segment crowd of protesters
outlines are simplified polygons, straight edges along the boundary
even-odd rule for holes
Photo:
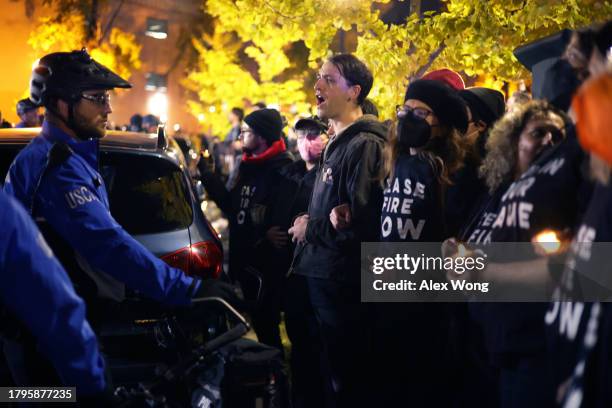
[[[548,257],[537,254],[516,261],[497,257],[476,280],[520,283],[543,282],[554,289],[556,303],[361,303],[360,298],[360,242],[443,242],[443,254],[455,254],[459,242],[482,244],[505,242],[531,242],[541,230],[563,231],[575,240],[608,241],[612,225],[609,179],[612,156],[607,126],[612,102],[611,23],[600,26],[561,33],[518,49],[515,56],[533,73],[532,94],[519,90],[506,100],[500,91],[483,87],[466,88],[461,75],[450,69],[435,70],[409,84],[394,122],[379,122],[377,109],[367,97],[374,78],[365,64],[348,53],[331,57],[321,66],[315,85],[317,117],[301,119],[294,125],[299,156],[295,162],[287,152],[280,113],[272,109],[255,110],[240,121],[242,110],[233,111],[231,141],[239,134],[242,144],[234,175],[224,187],[210,159],[201,159],[199,167],[205,187],[230,220],[230,272],[250,295],[255,275],[263,278],[263,299],[253,321],[260,340],[280,348],[278,325],[282,309],[292,347],[290,358],[294,403],[298,407],[343,406],[484,406],[489,407],[610,406],[612,399],[608,378],[612,367],[607,342],[611,329],[608,303],[586,303],[572,297],[570,268],[554,270]],[[571,250],[563,253],[561,264],[594,263],[598,261]]]
[[[439,407],[568,407],[612,405],[612,348],[612,310],[606,302],[585,302],[576,295],[577,268],[606,264],[584,245],[612,241],[612,145],[609,134],[612,103],[612,23],[572,31],[567,30],[515,50],[516,57],[533,73],[531,92],[519,91],[506,100],[502,92],[484,87],[467,88],[460,74],[450,69],[435,70],[410,83],[392,121],[381,122],[377,107],[367,98],[375,78],[365,63],[349,53],[332,56],[321,65],[314,86],[317,114],[294,123],[295,149],[283,131],[287,123],[278,111],[262,104],[248,114],[234,107],[229,116],[231,129],[223,142],[203,137],[198,172],[209,197],[228,216],[230,228],[229,275],[256,306],[250,312],[258,341],[282,349],[280,326],[283,313],[292,348],[289,356],[294,407],[430,406]],[[468,274],[467,279],[527,286],[536,283],[550,289],[550,302],[372,303],[361,302],[361,242],[437,242],[443,255],[456,256],[460,244],[529,243],[544,230],[561,231],[573,244],[553,257],[535,251],[517,261],[498,253],[482,272]],[[17,105],[22,127],[38,125],[37,105],[26,99]],[[155,117],[134,115],[128,130],[154,132],[160,122]],[[70,128],[71,118],[61,123],[61,112],[49,110],[46,127]],[[4,190],[16,196],[20,176],[18,160]],[[75,109],[54,99],[47,108]],[[120,79],[103,89],[130,86]],[[114,223],[126,245],[133,241]],[[142,254],[163,273],[169,269]],[[51,198],[40,203],[50,207],[54,189],[45,188]],[[93,101],[106,95],[86,94],[81,97]],[[107,209],[101,208],[95,218],[110,217]],[[444,275],[450,280],[459,278],[452,269]],[[206,287],[189,284],[189,294]],[[115,270],[116,279],[127,278]],[[147,284],[126,282],[139,288]],[[44,214],[53,222],[53,211]]]

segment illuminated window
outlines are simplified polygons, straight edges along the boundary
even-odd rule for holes
[[[145,90],[149,91],[166,92],[167,90],[167,75],[165,75],[154,73],[146,73],[146,81]]]
[[[145,35],[149,36],[156,39],[166,39],[168,36],[168,22],[167,20],[151,18],[149,17],[147,20],[147,28],[145,32]]]

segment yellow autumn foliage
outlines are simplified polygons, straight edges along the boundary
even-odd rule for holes
[[[140,53],[141,47],[136,41],[135,34],[127,33],[117,28],[112,28],[106,40],[99,43],[98,39],[102,34],[98,28],[96,38],[85,42],[85,18],[79,14],[74,14],[64,18],[61,22],[55,21],[50,17],[41,17],[37,22],[29,37],[28,42],[36,54],[41,57],[52,52],[79,50],[85,46],[94,59],[117,73],[125,79],[129,79],[132,71],[141,68]]]
[[[528,78],[529,74],[513,56],[512,51],[518,46],[566,28],[577,28],[608,19],[612,14],[612,0],[446,0],[440,13],[426,13],[421,19],[412,13],[403,24],[389,25],[380,20],[378,8],[390,0],[206,0],[204,9],[217,19],[215,35],[208,39],[198,39],[200,60],[184,84],[199,97],[189,105],[195,115],[203,114],[215,133],[224,134],[228,127],[226,115],[232,106],[243,106],[247,101],[253,103],[259,100],[278,104],[287,111],[294,102],[298,105],[293,111],[305,112],[308,108],[307,94],[303,89],[304,81],[330,52],[334,38],[339,30],[355,30],[358,34],[356,53],[372,69],[375,80],[371,96],[379,108],[382,118],[392,118],[395,105],[400,102],[409,80],[428,70],[446,67],[484,78],[486,84],[499,89],[505,81],[517,81]],[[309,51],[308,62],[310,70],[282,81],[277,78],[294,65],[286,56],[287,47],[302,40]],[[256,67],[245,66],[238,55],[242,44],[247,44],[243,52],[256,62]]]

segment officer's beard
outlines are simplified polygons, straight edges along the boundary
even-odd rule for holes
[[[96,126],[96,123],[92,120],[84,117],[78,113],[76,109],[73,109],[73,114],[70,126],[78,138],[82,140],[94,139],[98,139],[103,138],[106,134],[106,129],[102,127]]]

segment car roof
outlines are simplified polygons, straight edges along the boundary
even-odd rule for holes
[[[173,138],[169,137],[167,148],[159,148],[157,145],[158,137],[156,134],[122,131],[108,130],[105,137],[100,140],[100,147],[101,151],[110,151],[143,154],[150,154],[167,159],[182,167],[185,162],[182,153]],[[41,131],[40,127],[34,128],[4,128],[0,129],[0,145],[26,145],[34,138],[39,135]]]
[[[144,133],[109,130],[104,138],[102,138],[100,143],[101,147],[113,147],[131,149],[140,149],[154,151],[163,150],[157,148],[157,135]],[[41,131],[40,127],[34,128],[10,128],[0,129],[0,143],[11,143],[18,144],[22,143],[27,144],[35,137],[39,135]]]

